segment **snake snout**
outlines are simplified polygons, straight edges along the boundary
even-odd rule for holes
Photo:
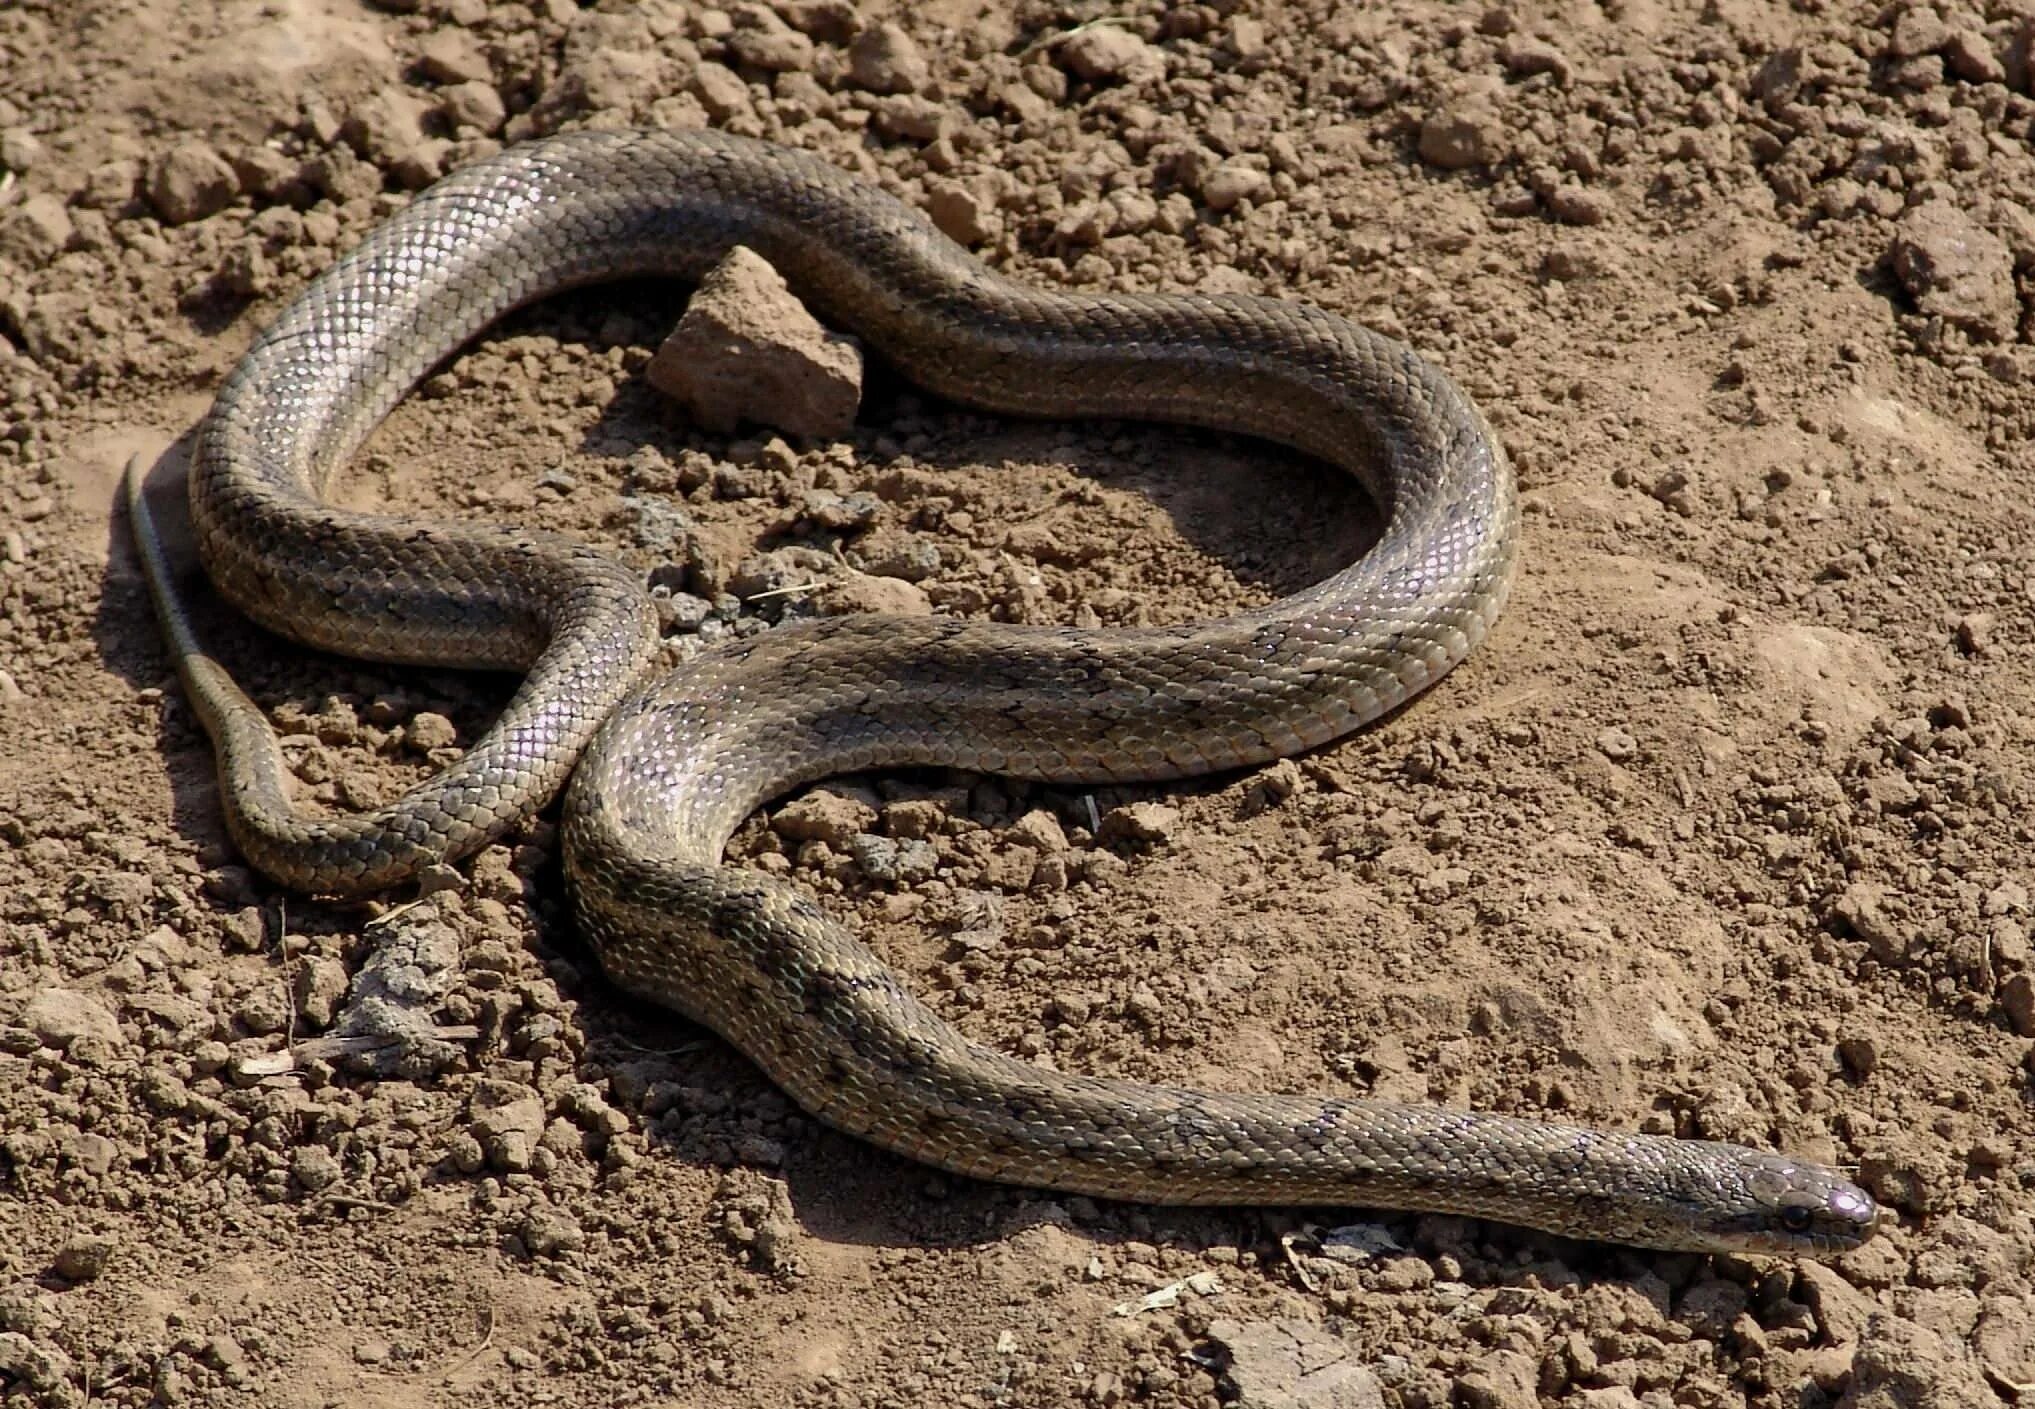
[[[1737,1153],[1743,1188],[1739,1197],[1730,1201],[1734,1211],[1714,1228],[1717,1250],[1804,1256],[1826,1256],[1858,1246],[1874,1235],[1882,1212],[1871,1194],[1828,1167],[1748,1148]]]

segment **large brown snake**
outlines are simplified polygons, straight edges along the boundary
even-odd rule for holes
[[[188,693],[215,742],[232,834],[251,862],[286,886],[359,894],[476,848],[546,804],[569,777],[561,839],[577,916],[613,981],[713,1027],[822,1120],[912,1158],[981,1178],[1150,1202],[1354,1205],[1476,1214],[1565,1234],[1660,1248],[1831,1253],[1870,1235],[1874,1202],[1832,1170],[1745,1148],[1370,1101],[1205,1093],[1052,1073],[969,1042],[910,995],[883,963],[796,887],[721,863],[724,842],[752,809],[798,784],[845,771],[936,764],[1062,783],[1152,782],[1259,763],[1331,741],[1402,703],[1462,659],[1498,614],[1511,578],[1517,519],[1510,469],[1481,416],[1446,377],[1407,348],[1312,307],[1257,298],[1062,294],[1027,288],[992,273],[903,205],[811,156],[709,133],[570,134],[518,147],[461,171],[424,194],[308,287],[253,346],[220,392],[194,449],[190,501],[202,559],[218,589],[258,622],[307,644],[379,660],[529,671],[493,730],[445,772],[380,810],[337,819],[295,812],[269,723],[195,640],[131,470],[133,526]],[[1223,428],[1293,445],[1357,474],[1389,518],[1373,551],[1316,588],[1228,619],[1179,627],[1097,631],[874,616],[800,622],[707,653],[664,679],[638,684],[658,640],[651,604],[635,575],[592,548],[537,531],[372,515],[325,503],[326,480],[417,380],[507,310],[569,286],[645,273],[695,280],[738,241],[760,251],[814,304],[939,395],[1003,413],[1148,419]]]

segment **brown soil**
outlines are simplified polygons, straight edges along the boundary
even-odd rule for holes
[[[1547,4],[918,4],[383,0],[26,0],[0,11],[0,1174],[0,1401],[186,1404],[1331,1405],[2005,1404],[2035,1384],[2035,1138],[2029,921],[2035,254],[2030,28],[2011,0]],[[816,149],[940,214],[996,265],[1049,286],[1247,290],[1315,301],[1407,338],[1462,379],[1512,448],[1529,509],[1520,590],[1490,641],[1413,709],[1295,767],[1116,795],[945,777],[855,780],[752,827],[738,849],[815,887],[972,1035],[1062,1068],[1222,1086],[1375,1093],[1776,1146],[1857,1166],[1899,1225],[1830,1267],[1633,1253],[1452,1219],[1218,1212],[1111,1206],[941,1178],[816,1127],[718,1041],[608,989],[566,923],[542,825],[407,915],[299,900],[246,873],[223,838],[209,752],[168,676],[113,491],[124,457],[174,442],[279,303],[442,168],[558,126],[709,123]],[[1368,515],[1350,486],[1254,445],[1144,428],[997,423],[923,400],[879,375],[848,442],[800,447],[698,433],[643,383],[683,291],[647,288],[563,298],[499,328],[394,415],[345,485],[349,500],[556,523],[608,542],[670,586],[674,638],[758,629],[696,597],[801,571],[807,546],[913,577],[934,610],[1042,622],[1184,620],[1297,588],[1363,545]],[[506,685],[318,658],[219,617],[224,654],[278,717],[309,795],[344,807],[381,796],[484,727]],[[351,977],[405,945],[448,1043],[380,1076],[317,1046]],[[934,874],[880,884],[833,844],[874,798],[878,831],[929,833]],[[1096,840],[1096,818],[1138,804],[1141,845]],[[1112,1310],[1190,1276],[1172,1304]]]

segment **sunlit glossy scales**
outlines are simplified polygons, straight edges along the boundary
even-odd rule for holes
[[[1400,704],[1444,674],[1482,638],[1507,595],[1518,523],[1511,474],[1484,421],[1450,381],[1406,347],[1303,304],[1239,297],[1076,295],[1029,289],[990,272],[906,207],[811,156],[709,133],[581,133],[518,147],[440,182],[307,289],[256,344],[222,390],[197,446],[191,496],[203,559],[222,592],[263,623],[313,645],[383,660],[528,670],[497,726],[449,770],[386,808],[342,820],[296,814],[269,726],[190,636],[138,495],[136,525],[187,685],[218,745],[233,833],[253,863],[283,882],[314,891],[368,891],[475,848],[547,802],[574,768],[561,835],[577,916],[613,979],[716,1028],[824,1120],[946,1169],[1045,1187],[1159,1202],[1327,1203],[1462,1211],[1564,1232],[1662,1247],[1834,1250],[1870,1229],[1872,1201],[1829,1170],[1743,1149],[1371,1102],[1207,1094],[1050,1073],[969,1043],[907,993],[892,972],[794,886],[719,864],[725,839],[754,806],[800,782],[843,771],[938,763],[1066,783],[1153,781],[1258,763],[1324,743]],[[571,285],[641,273],[697,278],[738,241],[763,253],[810,303],[940,395],[1003,413],[1148,419],[1219,427],[1289,444],[1355,473],[1386,512],[1375,549],[1329,582],[1264,608],[1203,625],[1087,631],[932,619],[850,618],[793,625],[706,654],[678,673],[638,686],[657,631],[635,576],[593,549],[536,531],[360,514],[324,502],[328,475],[421,375],[509,308]]]

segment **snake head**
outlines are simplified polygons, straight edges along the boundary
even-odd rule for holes
[[[1715,1186],[1702,1192],[1707,1211],[1695,1233],[1706,1251],[1817,1257],[1831,1256],[1858,1246],[1873,1235],[1880,1215],[1879,1206],[1866,1191],[1825,1166],[1747,1148],[1720,1146]]]

